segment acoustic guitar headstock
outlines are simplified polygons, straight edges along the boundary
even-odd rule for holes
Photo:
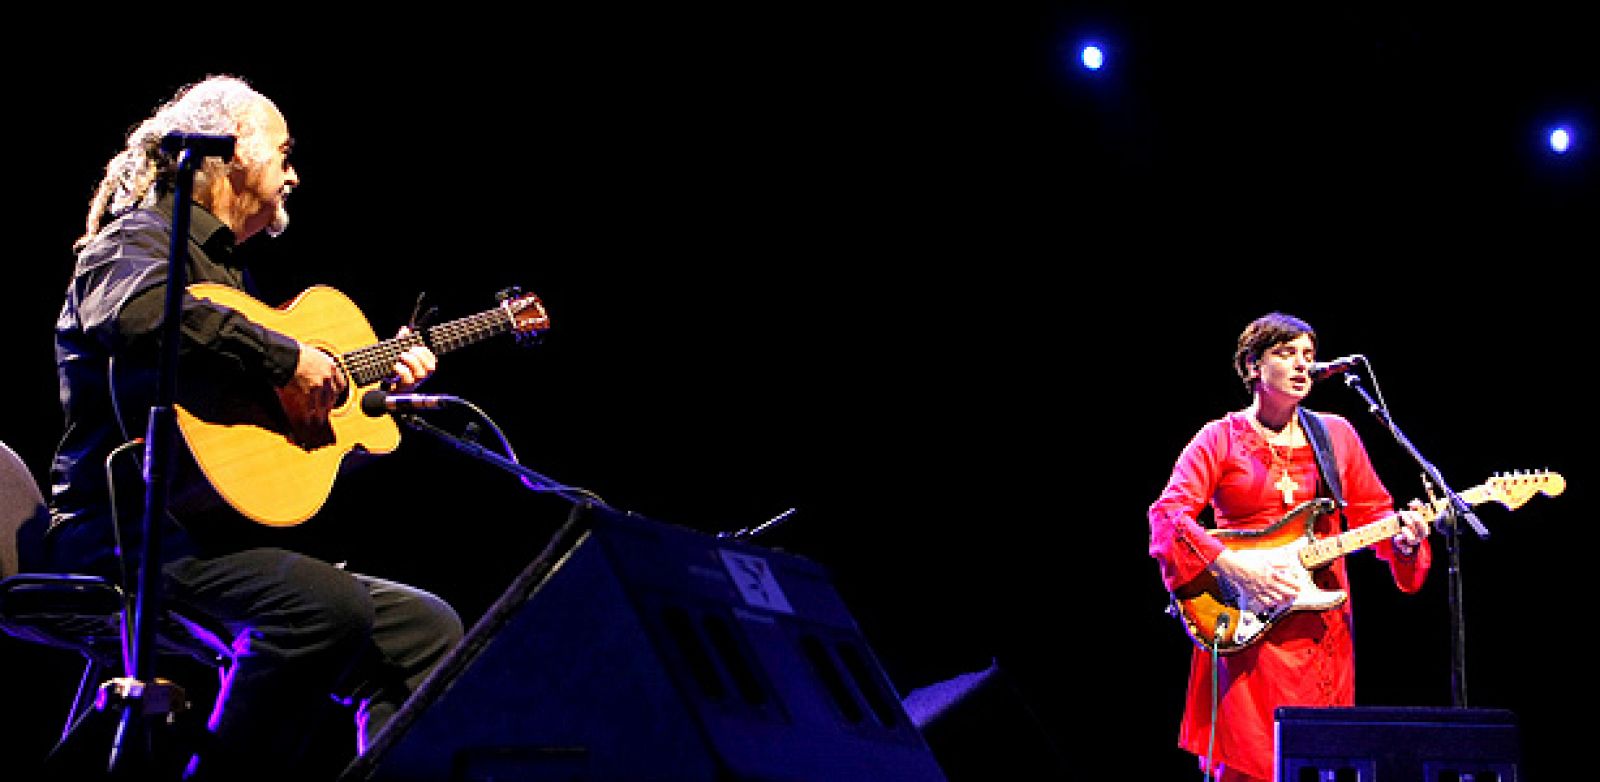
[[[533,292],[525,292],[517,287],[510,287],[497,292],[496,298],[502,308],[511,319],[513,336],[519,344],[526,346],[536,344],[550,327],[550,319],[541,299]]]

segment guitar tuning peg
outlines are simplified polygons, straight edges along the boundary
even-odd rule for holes
[[[417,298],[408,323],[409,328],[414,332],[421,332],[430,327],[438,312],[438,308],[430,305],[425,307],[427,296],[426,292],[420,292]]]
[[[508,300],[519,297],[523,292],[520,286],[512,286],[502,289],[496,293],[496,301],[502,303]]]

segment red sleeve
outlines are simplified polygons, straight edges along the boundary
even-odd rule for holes
[[[1378,477],[1360,438],[1347,419],[1334,414],[1319,414],[1325,423],[1338,460],[1338,467],[1346,504],[1346,517],[1351,528],[1387,519],[1395,510],[1395,500]],[[1411,558],[1398,555],[1390,541],[1386,540],[1372,546],[1376,556],[1389,563],[1396,584],[1403,592],[1414,593],[1422,587],[1431,564],[1431,548],[1425,539]]]
[[[1180,453],[1165,487],[1148,511],[1150,530],[1149,554],[1158,561],[1164,585],[1171,591],[1193,579],[1222,552],[1225,546],[1198,522],[1199,514],[1207,505],[1216,485],[1222,461],[1226,456],[1228,447],[1227,428],[1222,422],[1213,421],[1199,431]]]

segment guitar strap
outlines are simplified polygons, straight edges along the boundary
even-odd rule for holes
[[[1318,415],[1300,406],[1298,411],[1302,428],[1306,433],[1318,465],[1319,474],[1341,514],[1346,504],[1343,497],[1335,458],[1326,428]]]

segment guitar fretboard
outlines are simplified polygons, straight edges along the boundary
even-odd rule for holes
[[[436,325],[419,332],[412,332],[345,353],[341,358],[355,385],[364,386],[379,382],[391,375],[399,354],[414,346],[426,345],[439,355],[512,330],[516,322],[514,317],[506,308],[502,307]]]
[[[1345,555],[1390,538],[1399,533],[1402,526],[1398,517],[1392,517],[1383,521],[1361,526],[1341,534],[1314,541],[1301,548],[1298,558],[1307,569],[1317,568]],[[1463,500],[1470,505],[1477,505],[1494,498],[1490,488],[1484,484],[1459,493]],[[1447,499],[1440,498],[1425,506],[1424,513],[1431,519],[1444,510],[1448,503]]]

